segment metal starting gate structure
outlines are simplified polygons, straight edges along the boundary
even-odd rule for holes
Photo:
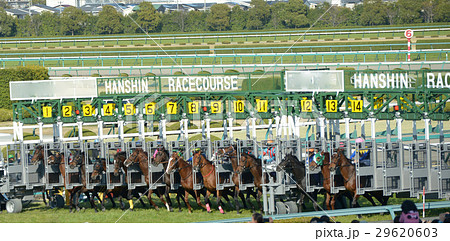
[[[128,157],[135,148],[143,148],[148,154],[150,189],[165,185],[163,165],[153,166],[151,158],[157,145],[163,145],[169,150],[184,150],[184,156],[187,160],[195,148],[200,148],[209,161],[217,149],[236,144],[239,162],[241,152],[248,152],[260,158],[267,183],[263,185],[264,212],[272,214],[295,211],[293,203],[285,202],[298,187],[290,174],[284,171],[278,172],[274,169],[290,152],[306,162],[307,193],[321,188],[320,171],[309,171],[307,150],[311,149],[333,153],[337,147],[344,148],[347,156],[355,152],[355,160],[369,151],[370,166],[355,165],[357,182],[363,184],[357,191],[360,195],[367,191],[382,190],[385,195],[399,194],[414,197],[422,193],[439,198],[450,197],[450,145],[445,141],[449,136],[443,125],[450,119],[449,105],[450,93],[448,82],[450,70],[355,70],[324,71],[279,71],[263,73],[238,73],[207,75],[106,78],[76,78],[57,80],[15,82],[10,84],[13,113],[15,142],[7,146],[0,172],[0,192],[10,200],[42,188],[51,189],[64,186],[62,176],[66,177],[66,189],[81,185],[79,168],[70,168],[68,163],[77,152],[84,152],[88,188],[101,187],[111,188],[124,185],[131,189],[147,185],[139,167],[135,164],[128,167],[128,175],[114,176],[114,155],[118,150],[125,151]],[[66,172],[61,174],[55,165],[42,164],[32,165],[30,159],[38,145],[44,145],[46,156],[58,152],[64,153]],[[216,175],[224,178],[225,182],[217,182],[219,190],[232,186],[230,164],[215,159]],[[106,170],[99,180],[90,180],[94,162],[102,159],[106,160]],[[23,137],[24,125],[38,125],[39,141],[25,141]],[[258,137],[257,131],[262,121],[268,121],[269,125],[262,125],[271,133],[273,126],[276,132],[271,139]],[[202,139],[190,140],[191,134],[200,132],[187,128],[193,123],[200,123]],[[42,130],[45,124],[53,124],[53,140],[45,140]],[[97,136],[85,136],[82,129],[87,125],[97,125]],[[402,121],[414,123],[412,135],[402,133]],[[219,129],[224,135],[221,141],[212,141],[211,132]],[[246,129],[246,139],[234,140],[234,131]],[[350,131],[350,123],[361,122],[360,135]],[[178,189],[177,174],[171,174],[171,189]],[[74,137],[64,137],[63,128],[73,127]],[[379,121],[386,122],[386,128],[379,134],[375,127]],[[168,123],[180,123],[179,130],[167,131]],[[241,178],[240,187],[253,187],[254,184]],[[366,122],[370,122],[370,136],[365,136]],[[235,120],[244,120],[245,128],[235,125]],[[272,161],[265,156],[269,149],[275,157]],[[224,123],[220,128],[210,127],[217,121]],[[332,187],[333,193],[343,190],[343,186]],[[362,137],[365,142],[355,143],[356,137]],[[425,127],[422,131],[417,129],[421,121]],[[178,140],[174,141],[169,137],[179,134]],[[195,184],[194,189],[201,189],[203,184]],[[434,129],[431,125],[431,121],[439,123]],[[391,122],[396,122],[396,127],[391,131]],[[154,124],[159,125],[158,132],[154,132]],[[194,182],[200,176],[194,171]],[[134,133],[130,132],[130,124],[134,125]],[[331,178],[340,178],[337,171]],[[307,128],[306,135],[299,130]],[[345,129],[341,135],[342,124]],[[15,157],[5,160],[10,155]]]

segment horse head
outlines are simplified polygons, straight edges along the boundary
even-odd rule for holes
[[[124,167],[124,162],[126,158],[126,152],[117,152],[114,156],[114,176],[119,176],[119,173],[120,169]]]
[[[157,149],[153,155],[152,162],[153,165],[157,166],[160,164],[168,162],[169,157],[169,153],[168,152],[165,148],[166,147],[161,147]]]
[[[293,168],[294,164],[293,163],[293,155],[290,153],[286,155],[282,160],[276,167],[276,171],[279,172],[284,170],[288,170]]]
[[[104,165],[105,160],[97,160],[94,164],[93,169],[93,173],[92,171],[91,178],[92,180],[96,180],[99,179],[101,172],[102,174],[105,170],[103,163]]]
[[[138,157],[142,150],[141,148],[137,148],[135,149],[134,149],[130,156],[125,160],[123,164],[127,168],[131,165],[137,163],[139,163],[139,159]]]
[[[201,151],[196,151],[198,152],[195,152],[192,160],[192,164],[195,171],[199,171],[205,164],[206,166],[206,158],[202,155]]]
[[[330,166],[329,168],[331,172],[335,172],[338,166],[341,166],[342,162],[343,153],[343,149],[339,148],[332,156],[330,162]]]
[[[170,157],[168,161],[168,164],[166,169],[166,173],[174,172],[178,167],[178,161],[181,156],[179,152],[175,151],[173,151],[171,156]]]
[[[241,154],[241,159],[240,157],[239,163],[237,167],[236,171],[239,175],[241,173],[246,169],[250,169],[256,165],[258,165],[258,162],[256,161],[256,157],[250,154],[248,154],[244,152],[244,153]]]
[[[38,145],[35,150],[33,155],[31,159],[31,164],[36,165],[41,161],[42,163],[44,160],[44,147],[42,145]]]
[[[84,160],[84,152],[78,151],[76,151],[72,159],[73,160],[69,162],[69,167],[72,169],[76,167],[77,166],[81,166],[83,164]]]
[[[64,155],[62,153],[58,152],[55,152],[57,153],[48,156],[47,159],[47,163],[50,165],[60,164],[64,159]]]

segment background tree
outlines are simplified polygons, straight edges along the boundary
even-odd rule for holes
[[[187,17],[185,21],[185,29],[187,32],[206,31],[208,30],[206,18],[207,18],[207,13],[203,11],[191,11],[187,13]]]
[[[263,0],[251,0],[250,4],[254,7],[248,10],[248,15],[247,26],[246,24],[247,29],[262,29],[270,20],[270,9],[268,4]]]
[[[387,23],[386,10],[385,6],[382,1],[383,0],[364,0],[363,5],[363,10],[361,14],[359,19],[359,23],[364,26],[380,25],[385,24]]]
[[[323,20],[321,21],[323,22],[325,26],[335,27],[340,26],[346,26],[350,24],[350,18],[352,14],[352,12],[349,8],[337,6],[332,6],[328,12],[323,16]]]
[[[390,2],[386,3],[386,16],[390,25],[392,25],[396,24],[397,20],[398,12],[399,11],[396,2]]]
[[[122,14],[119,13],[113,6],[109,5],[105,5],[102,10],[102,11],[99,12],[98,19],[97,24],[96,22],[97,33],[102,34],[114,34],[123,33],[124,28],[122,24],[121,25]]]
[[[399,10],[398,15],[398,23],[401,24],[418,23],[422,22],[421,13],[423,0],[398,0],[397,5]]]
[[[270,6],[271,18],[270,22],[268,23],[267,27],[271,29],[278,29],[283,28],[285,27],[284,22],[286,15],[285,17],[286,12],[287,4],[286,2],[278,2]]]
[[[29,37],[34,36],[33,34],[32,21],[31,17],[28,15],[27,15],[22,19],[16,19],[17,23],[17,37]]]
[[[14,36],[16,32],[16,25],[14,20],[13,17],[9,16],[3,8],[0,8],[0,37],[5,37]]]
[[[156,11],[151,2],[141,2],[139,5],[139,11],[137,11],[137,16],[136,21],[142,28],[145,32],[154,32],[160,29],[161,27],[161,18],[160,13]]]
[[[238,7],[237,5],[232,8],[230,16],[230,20],[231,30],[236,31],[244,30],[246,25],[247,19],[247,12],[241,9],[239,5]]]
[[[450,22],[450,1],[448,0],[438,0],[434,12],[434,19],[433,17],[434,22]]]
[[[290,28],[297,28],[304,27],[308,26],[308,20],[306,16],[308,7],[304,4],[302,0],[289,0],[289,1],[286,6],[284,14],[285,16],[284,21],[286,26]]]
[[[211,8],[210,12],[207,17],[206,20],[208,28],[213,31],[222,31],[230,29],[230,15],[231,11],[229,7],[227,5],[223,4],[216,4],[211,7]]]
[[[80,34],[83,33],[83,28],[86,26],[87,14],[80,9],[72,6],[70,7],[65,8],[61,14],[61,32],[65,34],[71,34],[72,36],[76,34]]]
[[[45,11],[38,15],[35,15],[32,17],[33,19],[35,35],[38,36],[56,36],[60,34],[59,30],[60,22],[59,14],[55,13],[52,13],[48,11]]]

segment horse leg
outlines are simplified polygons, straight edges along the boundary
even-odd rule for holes
[[[220,213],[224,214],[224,211],[221,204],[222,203],[221,201],[222,195],[222,191],[217,190],[217,198],[216,203],[220,212]]]
[[[303,206],[305,206],[304,204],[304,200],[305,194],[301,191],[300,190],[298,203],[299,213],[303,212],[303,208],[305,208],[305,209],[307,208]]]
[[[150,189],[148,192],[148,196],[147,196],[151,205],[157,210],[159,210],[159,207],[155,204],[151,198],[151,196],[153,192],[154,191]]]
[[[312,192],[310,196],[314,199],[310,201],[314,202],[313,203],[313,206],[315,211],[318,211],[319,208],[317,202],[318,190],[314,190],[316,191]]]
[[[105,197],[105,193],[103,194],[103,198],[100,198],[97,192],[96,191],[95,195],[97,198],[99,200],[102,211],[104,212],[106,209],[104,205]]]
[[[366,192],[366,193],[363,194],[363,198],[364,197],[374,206],[376,206],[376,204],[373,199],[371,195],[370,194]]]
[[[237,214],[240,214],[239,209],[240,209],[240,205],[238,199],[240,192],[239,188],[237,186],[235,187],[234,196],[235,206]]]
[[[353,197],[352,204],[352,208],[353,208],[357,207],[358,203],[357,202],[358,197],[359,199],[359,195],[356,194],[356,191]]]
[[[206,211],[207,209],[207,207],[202,203],[201,202],[200,197],[200,193],[196,190],[194,190],[193,193],[190,194],[194,197],[195,197],[197,204],[199,207],[203,207]],[[187,194],[186,195],[187,197]]]
[[[188,213],[192,214],[190,213],[192,213],[191,209],[191,205],[190,205],[188,200],[189,196],[189,194],[187,190],[185,190],[185,193],[184,200],[186,204],[188,209]],[[181,208],[179,200],[179,196],[177,194],[177,199],[179,206],[179,210],[181,213]]]
[[[327,191],[326,196],[326,198],[325,202],[327,209],[327,210],[331,210],[332,208],[334,211],[334,206],[333,207],[332,207],[330,203],[331,197],[331,196]],[[333,204],[334,205],[334,202]]]
[[[211,193],[208,189],[206,192],[206,195],[204,196],[206,205],[206,209],[209,214],[211,211],[211,209],[210,204],[211,206],[209,199],[209,195],[210,197]]]
[[[166,184],[164,195],[165,198],[167,203],[166,202],[166,206],[169,212],[173,212],[172,204],[171,199],[169,194],[170,192],[170,186],[167,186]]]
[[[90,195],[88,191],[87,190],[86,195],[88,195],[88,198],[91,205],[91,208],[95,208],[94,209],[97,214],[98,210],[96,204],[95,206],[94,198],[94,194]]]

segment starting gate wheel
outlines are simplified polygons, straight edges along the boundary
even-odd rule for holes
[[[284,203],[286,205],[287,209],[287,213],[290,214],[294,213],[298,213],[298,207],[296,203],[297,202],[291,201],[289,201]]]
[[[287,209],[285,204],[281,202],[276,202],[275,205],[276,212],[277,216],[279,214],[287,214]]]
[[[21,199],[10,199],[12,200],[8,200],[6,204],[6,209],[8,213],[20,213],[22,210],[22,203]]]
[[[64,208],[65,204],[65,200],[64,200],[63,196],[59,195],[55,195],[55,200],[57,209],[58,208]]]

